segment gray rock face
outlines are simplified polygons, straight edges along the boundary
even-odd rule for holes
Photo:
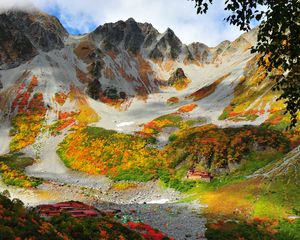
[[[209,57],[210,53],[210,48],[203,44],[199,43],[188,45],[183,44],[173,31],[169,27],[162,35],[150,23],[138,23],[131,18],[126,21],[119,21],[115,23],[108,23],[98,27],[96,30],[89,35],[96,45],[98,50],[104,53],[111,51],[118,54],[125,50],[132,54],[141,54],[148,57],[153,60],[166,60],[170,59],[174,60],[179,59],[199,61],[205,63]],[[13,11],[0,14],[0,69],[4,69],[16,67],[22,63],[28,61],[38,54],[39,50],[47,52],[56,49],[60,49],[64,47],[64,39],[68,34],[57,18],[38,12],[30,12]],[[215,49],[215,55],[219,55],[219,51],[223,51],[227,44],[222,44]],[[96,66],[93,70],[95,78],[99,78],[100,67]]]
[[[108,43],[114,46],[116,46],[120,44],[124,37],[124,30],[126,26],[126,23],[122,21],[119,21],[115,23],[108,23],[98,27],[92,34],[93,37],[97,39],[102,39],[100,40]]]
[[[189,45],[188,44],[188,48],[191,54],[193,59],[198,61],[202,63],[204,63],[206,62],[208,57],[209,47],[206,45],[201,43],[195,42],[197,43],[193,43]]]
[[[142,44],[143,44],[145,37],[146,36],[142,33],[141,29],[136,22],[132,19],[128,19],[126,22],[125,36],[124,43],[125,49],[130,51],[134,53],[137,53],[140,49]]]
[[[165,33],[161,34],[149,23],[138,23],[133,19],[131,18],[126,21],[119,21],[115,23],[109,23],[98,27],[92,34],[93,39],[97,42],[101,43],[102,50],[111,50],[115,52],[119,52],[122,47],[126,50],[134,54],[138,53],[142,50],[147,53],[150,58],[155,59],[162,59],[167,58],[176,59],[182,51],[183,44],[169,27]]]
[[[171,75],[168,81],[168,84],[171,86],[177,82],[187,78],[182,68],[177,68],[175,72]]]
[[[100,99],[99,98],[99,95],[101,91],[101,85],[98,79],[94,79],[94,81],[89,84],[88,87],[87,92],[90,97],[96,100]]]
[[[18,66],[23,62],[29,60],[38,54],[38,50],[47,51],[45,52],[55,49],[59,49],[64,47],[64,39],[68,34],[59,21],[55,18],[42,13],[36,12],[31,13],[23,12],[7,12],[0,15],[0,68],[12,68]]]
[[[139,26],[142,32],[145,36],[144,42],[143,44],[143,48],[148,48],[156,42],[158,37],[161,34],[151,25],[153,24],[145,23],[138,23]]]
[[[158,55],[160,55],[156,53],[160,52],[163,55],[168,57],[172,59],[176,59],[179,55],[181,52],[182,47],[183,45],[179,39],[175,34],[169,27],[165,33],[164,33],[163,37],[160,38],[155,47],[150,54],[150,56],[154,58]]]
[[[109,50],[116,52],[118,47],[122,47],[130,52],[135,54],[139,52],[142,46],[145,45],[150,46],[155,39],[155,38],[159,33],[153,28],[151,24],[145,23],[146,24],[138,23],[133,19],[131,18],[126,21],[119,21],[115,23],[108,23],[98,27],[92,34],[93,38],[97,41],[102,42],[102,46]]]
[[[0,69],[6,68],[10,68],[18,66],[22,62],[30,59],[36,55],[37,51],[29,39],[24,32],[20,31],[18,27],[13,24],[13,20],[6,14],[1,14],[0,17]]]

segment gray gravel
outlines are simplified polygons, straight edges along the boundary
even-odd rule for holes
[[[157,229],[171,237],[177,240],[201,240],[205,239],[205,229],[206,220],[200,215],[201,207],[199,204],[195,203],[178,203],[156,204],[127,204],[123,205],[115,204],[101,203],[103,204],[97,204],[96,207],[103,210],[108,209],[120,210],[122,212],[118,214],[121,221],[125,219],[124,218],[137,221],[139,220],[145,223],[150,225],[154,228]]]
[[[201,214],[202,206],[196,202],[190,203],[177,203],[183,196],[179,193],[171,189],[167,189],[160,186],[155,182],[139,183],[136,188],[121,191],[117,191],[112,188],[106,191],[102,191],[98,189],[94,189],[72,185],[50,183],[41,185],[40,188],[47,191],[63,199],[55,199],[55,201],[62,200],[78,200],[95,206],[101,210],[107,211],[114,210],[120,211],[119,215],[120,221],[126,218],[137,221],[139,220],[159,230],[169,236],[177,240],[199,240],[205,239],[205,226],[206,220]],[[163,200],[169,200],[166,202]]]

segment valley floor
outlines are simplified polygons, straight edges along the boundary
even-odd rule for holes
[[[159,182],[150,181],[145,183],[129,182],[113,182],[105,177],[101,177],[102,181],[97,181],[98,177],[89,175],[87,183],[97,183],[96,185],[86,184],[84,174],[69,170],[49,177],[43,175],[39,176],[47,179],[35,188],[19,188],[5,185],[1,181],[0,192],[8,190],[13,198],[19,198],[28,206],[34,206],[40,204],[74,200],[84,202],[103,210],[116,210],[122,212],[118,215],[120,221],[139,220],[156,228],[171,237],[178,239],[205,239],[205,235],[209,239],[238,239],[239,234],[247,239],[257,239],[252,236],[266,237],[260,239],[269,239],[270,235],[276,239],[285,240],[298,239],[295,230],[299,223],[298,213],[299,205],[299,157],[300,151],[299,147],[285,155],[272,150],[261,153],[254,152],[247,156],[245,163],[232,174],[218,177],[210,183],[198,182],[195,187],[184,195],[172,189],[167,188]],[[41,166],[37,164],[30,166],[29,170]],[[202,206],[199,202],[207,204]]]
[[[139,220],[161,231],[169,236],[179,240],[184,239],[205,239],[206,220],[200,213],[203,206],[195,202],[190,204],[177,203],[183,196],[183,195],[171,189],[167,189],[161,186],[157,182],[139,183],[128,185],[125,183],[111,184],[107,190],[101,189],[89,188],[74,184],[68,184],[51,181],[47,181],[35,189],[24,189],[0,184],[0,192],[7,190],[10,192],[11,198],[19,198],[28,206],[35,206],[40,204],[74,200],[84,202],[95,206],[101,210],[120,210],[122,214],[119,214],[120,219]]]

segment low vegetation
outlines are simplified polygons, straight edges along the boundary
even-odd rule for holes
[[[168,81],[168,85],[173,87],[178,91],[186,89],[191,82],[192,81],[188,78],[186,76],[182,68],[178,68],[171,76],[169,80]]]
[[[186,173],[191,167],[202,168],[212,171],[218,174],[224,170],[227,172],[231,171],[240,164],[245,157],[255,151],[262,152],[269,149],[283,153],[288,150],[289,146],[288,142],[284,136],[276,131],[251,127],[227,129],[220,129],[212,125],[205,125],[207,126],[192,128],[179,132],[170,136],[172,142],[164,149],[157,149],[152,146],[153,140],[151,137],[143,137],[119,133],[111,130],[106,130],[101,128],[91,127],[78,128],[69,134],[59,146],[58,153],[61,158],[67,166],[75,170],[82,171],[92,174],[101,174],[109,176],[112,180],[147,181],[153,179],[161,179],[166,185],[181,191],[186,191],[195,186],[195,182],[185,180]],[[157,119],[152,122],[151,129],[155,128],[153,127],[155,122],[157,127],[168,126],[175,126],[182,118],[178,115],[170,114]],[[263,165],[264,160],[259,164]]]
[[[59,93],[55,93],[54,99],[56,103],[57,103],[61,106],[63,106],[65,103],[68,97],[68,95],[63,92],[57,92]]]
[[[262,128],[251,127],[233,128],[219,128],[213,125],[204,125],[204,126],[192,128],[176,133],[176,137],[173,137],[174,140],[166,148],[167,155],[173,158],[172,165],[174,168],[183,162],[187,162],[190,168],[195,168],[201,170],[209,170],[216,174],[223,172],[228,172],[237,167],[244,157],[252,151],[257,150],[263,151],[267,149],[275,149],[279,152],[286,152],[289,148],[289,141],[279,132]]]
[[[168,99],[167,102],[167,103],[171,105],[176,104],[180,102],[180,99],[176,97],[172,97]]]
[[[180,108],[179,108],[177,112],[161,116],[145,124],[139,134],[146,136],[155,136],[161,132],[162,132],[164,128],[170,127],[179,129],[183,130],[191,127],[196,124],[200,124],[205,122],[205,120],[201,118],[197,119],[185,119],[183,115],[180,114],[192,111],[193,109],[197,107],[197,105],[191,104],[190,105],[186,105]]]
[[[287,240],[296,240],[300,239],[299,231],[296,229],[300,229],[300,220],[298,219],[292,222],[284,220],[278,221],[273,221],[261,219],[257,219],[259,218],[247,222],[227,221],[228,222],[221,221],[214,223],[208,224],[208,228],[206,232],[206,236],[208,240],[228,240],[243,239],[247,240],[258,239]]]
[[[119,133],[115,131],[92,127],[86,127],[84,128],[80,128],[69,134],[59,146],[58,153],[61,158],[67,166],[75,170],[87,172],[91,174],[101,174],[106,175],[115,180],[122,180],[145,181],[157,178],[159,170],[162,169],[168,168],[169,161],[164,158],[163,153],[159,150],[148,146],[149,142],[148,138]]]
[[[194,100],[194,101],[198,101],[212,94],[222,82],[225,79],[231,75],[231,73],[228,73],[221,77],[211,84],[200,89],[193,93],[189,96],[186,98],[190,98]]]
[[[184,201],[199,200],[208,205],[204,213],[208,220],[206,236],[209,239],[222,239],[226,240],[237,239],[300,239],[298,230],[300,221],[299,220],[300,207],[299,202],[299,181],[300,177],[299,170],[299,157],[293,158],[290,167],[286,166],[282,172],[279,168],[275,173],[274,170],[282,160],[283,154],[272,150],[260,152],[253,152],[247,156],[241,164],[239,168],[229,174],[217,175],[211,183],[197,182],[196,186],[188,192],[192,195]],[[258,177],[246,178],[259,169],[265,169]],[[268,170],[273,170],[273,175],[270,176],[266,175]]]
[[[28,157],[24,157],[22,153],[12,153],[14,154],[9,154],[1,156],[0,157],[0,175],[2,179],[2,180],[5,184],[15,186],[28,188],[31,187],[35,187],[41,184],[41,180],[36,178],[26,176],[24,171],[26,167],[31,165],[34,163],[34,159]]]
[[[43,122],[46,114],[46,108],[44,107],[43,94],[39,92],[33,93],[34,89],[38,84],[38,80],[34,75],[31,81],[27,88],[25,84],[22,84],[18,90],[16,97],[12,104],[12,111],[16,111],[16,115],[12,120],[12,128],[9,135],[13,138],[10,144],[10,151],[14,152],[19,150],[33,143],[40,132],[43,126]]]
[[[284,106],[282,102],[276,102],[276,96],[278,96],[278,92],[272,91],[272,83],[266,83],[265,81],[267,74],[264,67],[259,67],[256,65],[257,59],[255,56],[253,59],[248,62],[244,70],[244,75],[240,79],[240,83],[236,87],[234,91],[234,97],[231,102],[230,105],[225,108],[223,113],[220,117],[221,120],[225,119],[229,119],[235,121],[252,121],[256,120],[259,116],[268,112],[274,111],[281,110]]]
[[[256,63],[259,57],[258,55],[249,61],[244,69],[244,75],[239,79],[240,81],[234,91],[234,97],[231,101],[230,105],[226,107],[219,118],[220,120],[245,121],[254,121],[264,115],[267,119],[264,124],[264,125],[276,130],[283,131],[290,126],[290,122],[291,116],[288,114],[284,114],[285,110],[285,104],[283,100],[277,101],[278,98],[282,92],[272,90],[272,86],[276,83],[270,79],[264,80],[268,77],[264,66],[257,67]],[[299,124],[297,124],[294,129],[296,129],[299,137]],[[300,138],[290,140],[295,140],[300,144]],[[296,134],[292,132],[293,138],[296,138]],[[298,114],[298,120],[300,120],[300,114]]]
[[[80,240],[84,239],[88,240],[99,239],[111,239],[115,240],[134,239],[143,239],[148,240],[155,239],[170,239],[152,228],[150,226],[140,223],[121,224],[114,220],[112,216],[104,215],[103,217],[95,218],[75,218],[66,214],[54,217],[48,221],[40,217],[34,212],[25,208],[23,204],[20,200],[16,199],[11,200],[7,197],[8,193],[0,194],[0,240],[10,240],[33,239],[46,240],[50,239],[57,240]],[[159,236],[161,238],[153,238]]]

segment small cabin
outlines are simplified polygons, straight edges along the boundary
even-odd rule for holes
[[[68,212],[72,215],[70,216],[77,217],[97,217],[98,215],[98,213],[96,211],[92,210],[75,210]]]
[[[58,216],[62,214],[63,213],[68,213],[72,215],[70,216],[77,217],[96,217],[100,215],[100,213],[95,207],[87,205],[83,203],[70,201],[71,202],[64,202],[53,204],[48,204],[40,205],[35,208],[35,211],[40,214],[41,217],[49,217]]]
[[[186,178],[192,180],[202,180],[208,182],[209,182],[213,179],[213,175],[212,177],[211,173],[204,171],[199,171],[192,169],[190,169],[187,173],[187,174]]]

